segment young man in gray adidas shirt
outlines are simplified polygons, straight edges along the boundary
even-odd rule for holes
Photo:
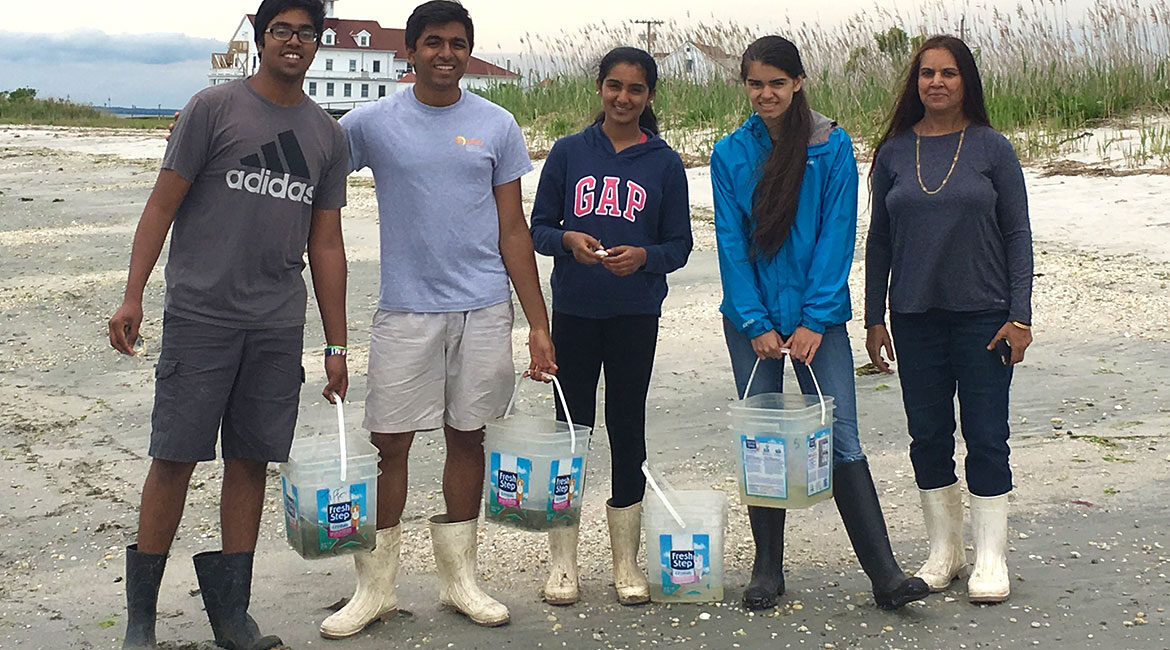
[[[365,424],[380,452],[377,549],[354,556],[359,586],[347,606],[321,623],[321,634],[329,639],[350,636],[396,609],[395,581],[407,487],[407,455],[416,431],[443,429],[447,453],[442,483],[446,512],[429,521],[440,584],[440,600],[483,626],[501,625],[509,621],[509,609],[483,592],[476,583],[477,519],[482,498],[484,467],[483,430],[485,422],[502,415],[513,387],[511,281],[530,327],[528,373],[538,377],[557,370],[530,237],[521,204],[520,177],[531,169],[525,142],[513,117],[500,107],[459,87],[473,48],[473,24],[459,3],[437,0],[417,6],[406,25],[406,51],[418,77],[414,88],[358,108],[341,119],[349,138],[352,169],[370,167],[375,177],[381,229],[381,291],[371,333]]]
[[[348,379],[344,355],[346,266],[340,219],[348,170],[348,146],[342,128],[302,92],[303,78],[314,56],[325,18],[321,0],[264,0],[255,16],[256,43],[261,52],[260,71],[252,77],[206,89],[191,99],[170,139],[159,176],[135,235],[124,302],[108,324],[112,347],[130,356],[143,318],[142,294],[169,230],[174,226],[166,272],[166,297],[150,446],[152,463],[142,494],[137,542],[127,548],[126,581],[128,621],[124,648],[154,648],[157,595],[167,556],[180,520],[190,477],[197,462],[214,460],[218,437],[225,462],[221,502],[222,550],[195,555],[195,569],[216,642],[223,647],[257,650],[281,645],[280,638],[262,635],[248,612],[253,558],[263,504],[267,464],[288,460],[304,373],[301,363],[307,294],[302,275],[306,248],[326,338],[326,396],[345,395]]]

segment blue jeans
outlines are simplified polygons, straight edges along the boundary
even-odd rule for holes
[[[855,378],[852,351],[845,325],[841,324],[827,328],[811,365],[824,395],[834,397],[833,447],[833,466],[865,459],[859,442],[856,405]],[[724,318],[724,333],[730,355],[738,396],[743,397],[744,389],[757,358],[749,338],[735,327],[728,319]],[[753,380],[749,396],[761,393],[783,392],[784,360],[766,359],[761,362]],[[799,386],[803,394],[816,395],[816,390],[807,366],[794,360],[794,366]]]
[[[957,390],[962,434],[968,447],[965,462],[967,483],[971,494],[988,497],[1004,494],[1012,489],[1012,476],[1009,461],[1008,397],[1013,368],[1003,364],[998,354],[985,348],[1007,320],[1007,311],[957,312],[938,309],[916,314],[891,314],[891,325],[911,442],[910,454],[919,489],[939,489],[955,483],[955,395]]]

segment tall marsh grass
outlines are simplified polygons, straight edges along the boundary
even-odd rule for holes
[[[123,119],[87,106],[57,99],[41,99],[36,97],[36,90],[23,88],[18,90],[0,92],[0,124],[32,124],[64,126],[139,128],[163,128],[173,120],[169,117]]]
[[[874,6],[833,27],[791,22],[756,29],[712,18],[701,24],[668,23],[657,28],[653,51],[672,52],[688,41],[717,47],[735,57],[756,37],[770,32],[785,35],[800,46],[809,78],[806,86],[813,108],[839,121],[865,150],[878,140],[916,44],[931,33],[961,34],[977,55],[993,126],[1009,134],[1023,158],[1048,156],[1077,143],[1074,134],[1103,120],[1170,111],[1170,2],[1166,0],[1096,0],[1083,11],[1074,12],[1066,0],[1022,0],[1012,12],[978,3],[949,4],[941,0],[909,15]],[[485,96],[509,109],[537,142],[546,143],[583,127],[599,109],[593,78],[599,58],[612,47],[622,44],[644,45],[644,33],[638,25],[598,23],[572,33],[526,37],[531,66],[525,86],[502,86],[484,91]],[[714,142],[741,123],[751,111],[737,81],[735,61],[729,61],[727,79],[706,84],[680,79],[662,79],[654,105],[668,139],[678,150],[704,160]]]

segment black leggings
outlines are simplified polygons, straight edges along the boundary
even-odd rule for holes
[[[605,422],[611,447],[612,495],[610,505],[619,508],[640,503],[646,487],[640,464],[646,459],[645,423],[646,403],[656,345],[659,319],[657,315],[633,315],[599,319],[583,318],[554,311],[552,322],[552,337],[556,350],[559,379],[575,423],[593,428],[595,421],[596,393],[601,368],[605,368]],[[557,418],[564,421],[566,416],[557,402]]]

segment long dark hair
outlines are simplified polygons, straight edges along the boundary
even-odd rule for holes
[[[756,225],[753,232],[752,255],[774,256],[784,244],[795,220],[807,158],[807,147],[812,128],[812,115],[803,87],[793,94],[791,104],[781,119],[779,138],[773,142],[772,152],[762,164],[753,198],[753,211],[756,217]],[[751,63],[758,62],[780,69],[794,79],[805,77],[805,71],[798,49],[791,41],[779,36],[765,36],[752,43],[742,55],[740,78],[746,83]]]
[[[875,160],[878,150],[892,138],[910,129],[925,116],[925,108],[918,91],[918,78],[924,53],[932,49],[946,49],[952,54],[958,66],[963,83],[964,93],[962,108],[964,115],[971,124],[990,126],[981,79],[974,57],[968,46],[959,38],[949,35],[935,35],[924,41],[915,53],[909,65],[901,94],[891,113],[888,125],[874,152]]]
[[[620,63],[636,66],[642,69],[649,92],[655,93],[658,77],[658,70],[656,62],[649,53],[641,49],[633,47],[618,47],[607,53],[600,61],[597,83],[602,84],[614,66]],[[639,118],[639,127],[655,134],[659,133],[658,119],[648,102]],[[604,122],[605,114],[603,110],[594,120],[594,125]]]

